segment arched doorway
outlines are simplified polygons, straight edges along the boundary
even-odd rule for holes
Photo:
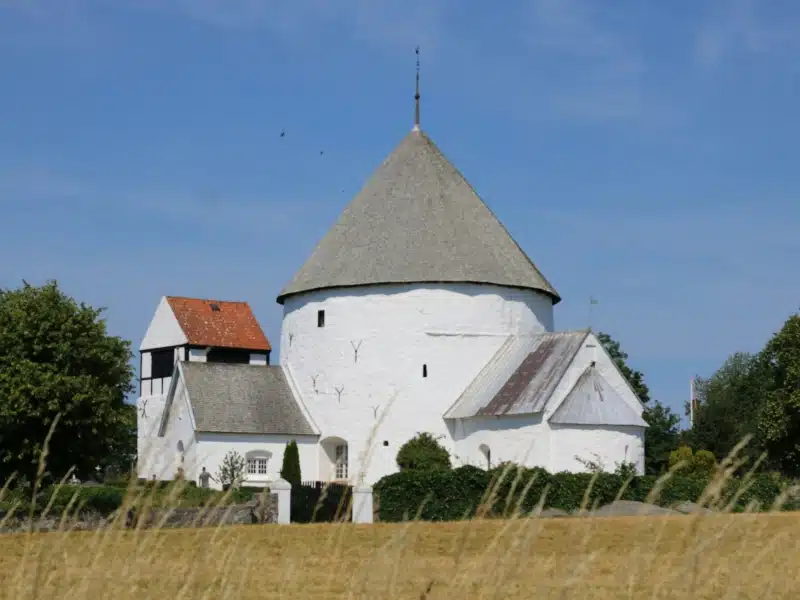
[[[347,441],[342,438],[335,436],[331,436],[320,441],[320,480],[325,481],[343,481],[349,479],[349,447]]]

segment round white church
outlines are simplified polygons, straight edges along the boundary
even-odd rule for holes
[[[202,467],[214,474],[226,453],[234,449],[247,459],[246,478],[249,484],[265,483],[277,476],[286,444],[294,439],[299,447],[303,479],[371,484],[397,470],[396,455],[401,445],[421,431],[433,433],[450,452],[454,466],[470,464],[486,468],[506,460],[556,471],[583,471],[587,459],[611,471],[621,462],[634,463],[641,474],[644,468],[644,407],[591,331],[554,332],[553,308],[561,297],[459,172],[417,124],[377,169],[276,299],[283,307],[279,365],[270,365],[271,347],[246,303],[164,296],[140,346],[139,477],[169,479],[180,469],[195,481]]]

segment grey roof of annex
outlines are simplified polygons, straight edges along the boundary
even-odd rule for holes
[[[315,431],[302,412],[295,397],[282,367],[235,364],[195,362],[183,362],[181,366],[185,383],[195,420],[196,430],[200,432],[219,433],[276,434],[297,435],[315,435]]]
[[[310,257],[276,298],[281,304],[287,296],[319,289],[397,283],[480,283],[538,290],[550,296],[556,304],[560,296],[461,174],[424,132],[415,129],[408,134],[378,168],[358,194],[346,207],[335,224],[316,246]]]
[[[490,361],[464,391],[456,402],[443,416],[447,419],[476,417],[536,414],[543,411],[569,366],[589,334],[588,330],[547,333],[530,336],[509,336]]]

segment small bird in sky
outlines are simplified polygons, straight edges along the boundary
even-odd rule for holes
[[[281,138],[285,137],[285,130],[281,130],[280,136]]]

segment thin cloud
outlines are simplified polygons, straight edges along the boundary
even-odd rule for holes
[[[466,6],[451,0],[432,2],[425,0],[343,0],[339,3],[320,0],[73,0],[55,12],[46,0],[0,0],[0,19],[13,24],[15,15],[25,23],[15,34],[50,45],[56,30],[61,40],[73,26],[81,30],[81,44],[91,39],[110,40],[109,30],[114,28],[107,16],[128,13],[149,18],[189,20],[226,35],[244,35],[265,30],[280,37],[288,45],[302,43],[303,47],[327,45],[345,38],[396,58],[409,56],[415,45],[423,45],[428,77],[436,77],[439,85],[466,90],[489,110],[509,112],[524,120],[552,117],[607,121],[652,119],[662,107],[642,85],[647,63],[637,41],[636,11],[632,17],[609,19],[606,11],[585,0],[534,0],[529,3],[511,3],[502,11],[491,11],[492,27],[485,26],[481,18],[465,19]],[[476,73],[480,73],[482,85],[475,90]],[[613,10],[613,15],[625,15],[626,11]],[[116,39],[111,44],[125,43]]]
[[[800,297],[800,283],[795,276],[795,258],[800,252],[800,242],[794,232],[797,219],[789,208],[781,210],[774,205],[731,205],[722,210],[696,206],[665,211],[592,211],[537,211],[537,215],[547,230],[568,230],[574,242],[571,255],[551,268],[568,278],[565,286],[571,293],[561,314],[574,321],[584,319],[585,308],[577,298],[599,296],[601,303],[596,312],[600,328],[607,327],[627,339],[642,359],[651,361],[706,360],[711,356],[721,359],[738,349],[756,349],[797,307],[792,298]],[[575,256],[582,256],[585,262],[576,273]]]
[[[695,45],[695,58],[701,68],[710,69],[719,66],[726,61],[737,57],[759,55],[774,56],[780,52],[789,50],[795,53],[800,47],[800,20],[796,10],[790,10],[790,4],[759,2],[752,0],[727,0],[723,2],[712,2],[709,14],[697,30]],[[777,12],[768,12],[767,9],[778,7]]]
[[[33,212],[62,207],[78,211],[101,211],[113,218],[123,219],[149,214],[157,214],[160,221],[182,225],[191,224],[215,229],[224,228],[238,231],[268,235],[283,233],[303,216],[315,213],[314,209],[324,205],[324,200],[312,201],[297,199],[273,199],[220,196],[183,189],[154,189],[122,190],[58,175],[43,169],[28,169],[13,173],[0,173],[0,204],[8,214],[15,209]]]

